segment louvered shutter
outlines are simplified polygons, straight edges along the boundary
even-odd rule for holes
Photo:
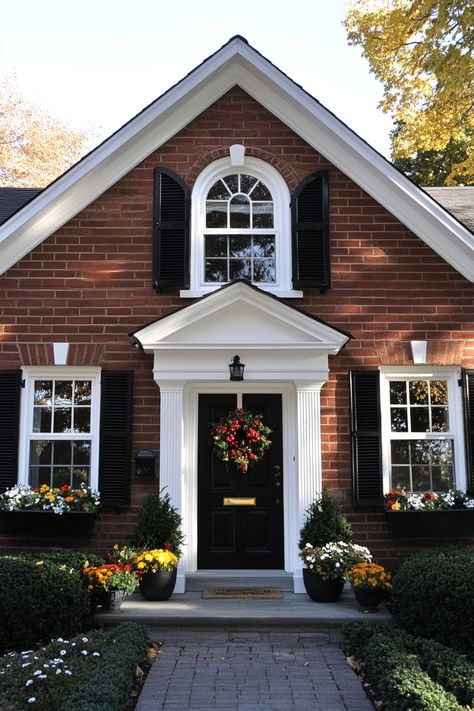
[[[102,504],[108,506],[124,506],[130,503],[131,436],[132,420],[132,389],[133,375],[132,371],[113,371],[103,370],[101,376],[101,407],[100,430],[99,485]]]
[[[183,180],[171,171],[161,168],[157,168],[154,175],[154,221],[153,244],[153,285],[158,290],[168,287],[189,288],[189,230],[190,200],[189,191]]]
[[[464,410],[465,432],[467,472],[467,488],[470,494],[474,494],[474,370],[463,371]]]
[[[21,370],[2,370],[0,374],[0,493],[17,483],[19,426],[21,380]]]
[[[379,383],[379,371],[352,371],[351,376],[351,432],[354,503],[362,505],[380,505],[383,500],[381,451],[381,429]]]
[[[307,177],[299,186],[292,197],[292,248],[293,270],[293,284],[294,288],[310,287],[325,290],[331,286],[330,267],[330,244],[329,221],[328,184],[328,173],[320,172]]]

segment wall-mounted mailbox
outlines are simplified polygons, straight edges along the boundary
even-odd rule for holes
[[[155,451],[147,450],[140,450],[135,453],[136,473],[137,477],[154,477],[155,475],[157,454]]]

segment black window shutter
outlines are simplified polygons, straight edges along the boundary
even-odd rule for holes
[[[21,370],[2,370],[0,374],[0,493],[17,483],[19,428],[20,399],[22,376]]]
[[[103,370],[101,376],[101,407],[100,430],[99,483],[99,489],[101,496],[101,502],[106,506],[124,506],[130,503],[131,436],[132,420],[132,393],[133,371],[121,371]]]
[[[171,171],[163,168],[156,168],[154,175],[154,215],[153,238],[153,286],[158,290],[168,287],[189,288],[189,255],[190,195],[189,190],[183,180],[177,175]]]
[[[465,370],[463,374],[464,413],[465,431],[466,456],[467,472],[467,489],[469,493],[474,494],[474,370]]]
[[[328,173],[323,171],[308,176],[298,187],[293,195],[291,204],[292,220],[292,248],[293,270],[293,288],[302,288],[306,287],[317,288],[323,291],[331,286],[330,261],[330,241],[329,224]]]
[[[381,431],[380,412],[379,371],[351,371],[351,432],[354,504],[363,505],[380,505],[383,501],[381,451]]]

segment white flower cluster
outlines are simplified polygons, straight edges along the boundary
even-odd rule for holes
[[[450,490],[447,492],[441,492],[439,493],[429,492],[429,496],[425,493],[408,493],[406,508],[409,510],[446,510],[456,508],[463,508],[474,509],[474,499],[467,496],[464,492]]]
[[[5,491],[0,497],[0,510],[10,511],[23,510],[39,510],[52,511],[58,515],[71,510],[81,510],[81,501],[88,501],[88,510],[99,508],[100,504],[100,496],[99,492],[82,483],[78,489],[67,491],[63,494],[59,488],[51,490],[49,487],[41,487],[39,492],[26,485],[16,485]],[[80,490],[82,493],[79,503],[79,508],[76,506],[77,502],[77,496],[73,493]],[[73,503],[65,500],[72,494],[75,502]]]
[[[371,562],[372,556],[368,548],[357,544],[340,541],[336,542],[331,542],[319,547],[314,547],[308,542],[300,553],[300,555],[306,568],[319,573],[324,579],[344,577],[348,569],[356,563],[365,562]]]

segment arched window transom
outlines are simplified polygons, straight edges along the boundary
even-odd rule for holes
[[[274,203],[272,195],[266,184],[256,177],[245,173],[234,173],[218,179],[207,192],[204,243],[204,283],[223,283],[246,278],[253,283],[274,283],[276,279],[276,260],[274,218]]]

